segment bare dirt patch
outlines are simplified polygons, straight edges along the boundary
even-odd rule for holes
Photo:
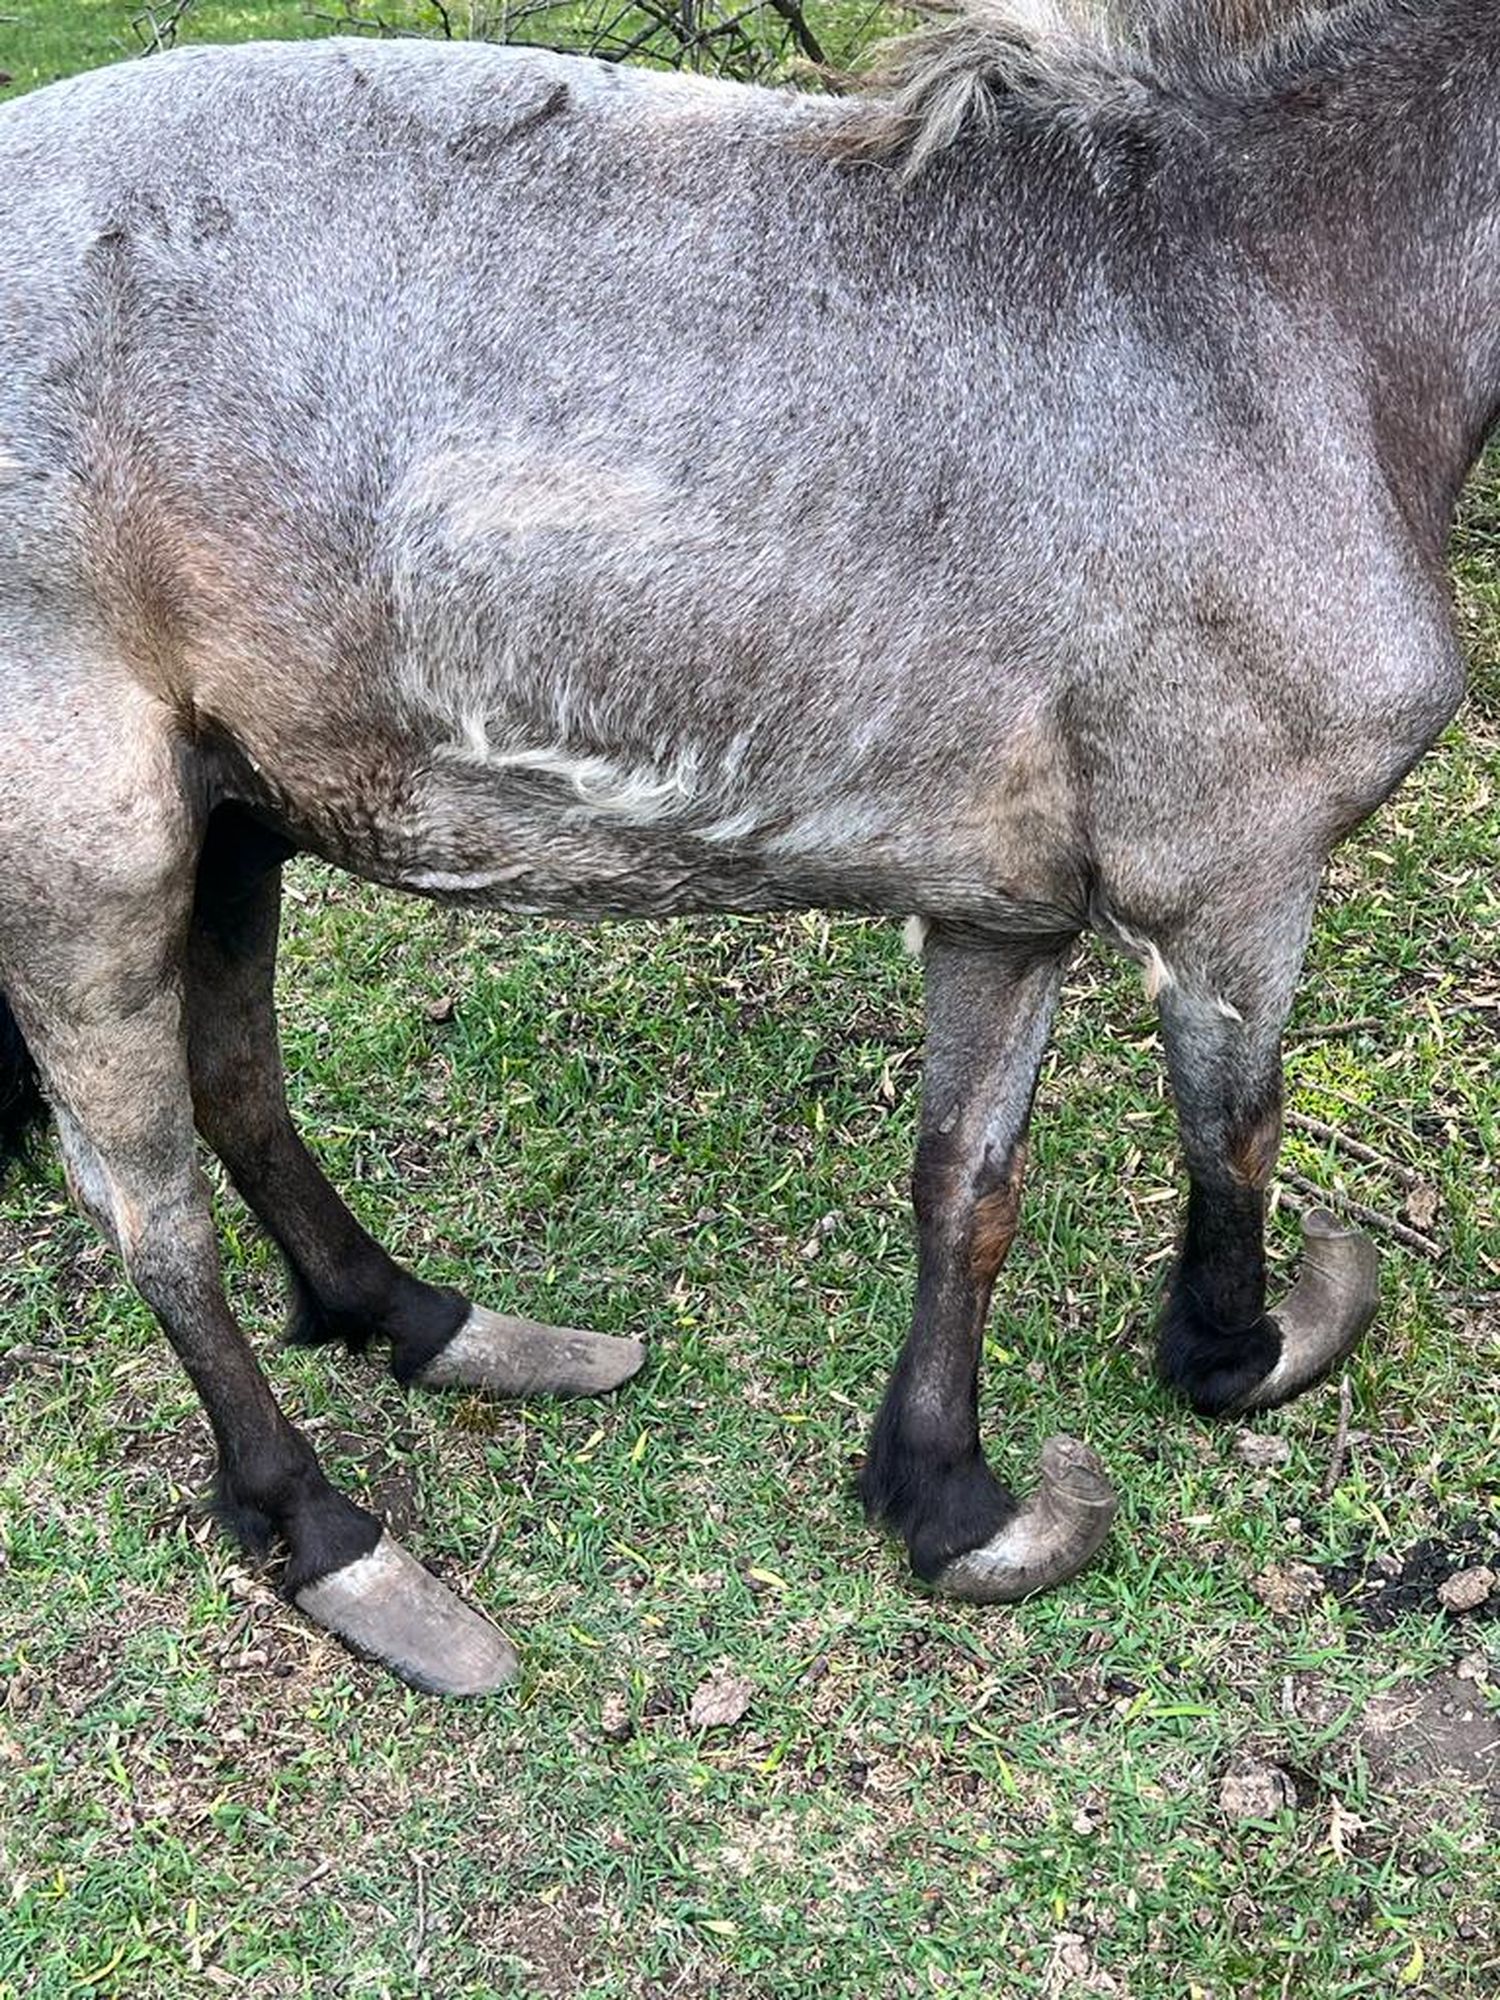
[[[1357,1738],[1374,1780],[1382,1789],[1420,1797],[1457,1786],[1470,1797],[1483,1795],[1491,1822],[1500,1822],[1500,1716],[1474,1682],[1446,1674],[1376,1695],[1366,1707]]]
[[[1486,1680],[1444,1671],[1424,1679],[1414,1678],[1373,1696],[1352,1719],[1342,1747],[1364,1761],[1373,1791],[1385,1802],[1399,1822],[1414,1832],[1441,1826],[1458,1833],[1473,1831],[1477,1815],[1492,1828],[1500,1827],[1500,1714]],[[1321,1728],[1339,1723],[1345,1700],[1316,1674],[1300,1678],[1292,1697],[1299,1717]]]

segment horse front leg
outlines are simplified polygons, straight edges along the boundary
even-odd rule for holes
[[[935,934],[926,951],[927,1026],[920,1135],[912,1187],[919,1237],[919,1275],[913,1323],[877,1419],[861,1481],[867,1513],[904,1537],[915,1572],[942,1593],[983,1601],[1008,1602],[1067,1579],[1087,1563],[1108,1533],[1117,1502],[1093,1453],[1071,1439],[1053,1438],[1043,1449],[1041,1484],[1024,1507],[996,1481],[983,1456],[978,1429],[978,1385],[983,1333],[993,1286],[1017,1231],[1028,1124],[1035,1084],[1072,943],[974,949]]]
[[[358,1223],[300,1139],[288,1107],[274,1008],[282,865],[289,848],[231,807],[211,819],[199,865],[187,957],[186,994],[192,1086],[197,1123],[246,1201],[279,1245],[290,1273],[294,1304],[288,1338],[295,1344],[342,1343],[359,1350],[375,1339],[387,1343],[396,1379],[415,1386],[481,1389],[504,1395],[583,1395],[609,1392],[637,1373],[646,1351],[638,1341],[551,1326],[490,1312],[451,1289],[428,1284],[403,1268]]]
[[[1171,981],[1159,997],[1163,1036],[1190,1182],[1182,1246],[1167,1292],[1157,1343],[1160,1375],[1203,1415],[1238,1415],[1283,1404],[1322,1379],[1347,1356],[1374,1318],[1379,1298],[1378,1257],[1370,1240],[1324,1211],[1310,1211],[1303,1219],[1304,1247],[1300,1277],[1279,1309],[1268,1311],[1264,1236],[1266,1195],[1280,1146],[1283,1084],[1280,1040],[1302,955],[1268,939],[1263,950],[1222,968],[1222,979],[1209,969],[1193,982]],[[1213,957],[1187,946],[1188,955],[1212,969]]]

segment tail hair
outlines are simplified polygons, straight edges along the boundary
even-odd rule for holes
[[[11,1167],[31,1159],[37,1134],[46,1121],[47,1109],[35,1061],[4,995],[0,993],[0,1186],[4,1185]]]

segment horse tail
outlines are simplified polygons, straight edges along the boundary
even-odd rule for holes
[[[0,1187],[4,1184],[9,1168],[30,1156],[36,1132],[45,1122],[47,1110],[35,1061],[5,997],[0,992]]]

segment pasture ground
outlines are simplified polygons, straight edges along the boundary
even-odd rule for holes
[[[1085,1434],[1113,1468],[1125,1505],[1106,1556],[1072,1588],[1008,1612],[933,1605],[862,1525],[845,1491],[905,1318],[913,1262],[905,1200],[919,1055],[918,977],[888,930],[819,918],[574,930],[456,917],[296,867],[282,977],[287,1054],[303,1125],[367,1223],[420,1269],[547,1318],[650,1336],[648,1372],[611,1403],[513,1406],[405,1396],[358,1359],[278,1351],[279,1275],[233,1198],[221,1203],[231,1287],[282,1396],[341,1479],[502,1620],[526,1652],[520,1692],[479,1706],[437,1706],[405,1691],[306,1627],[201,1519],[207,1430],[153,1323],[65,1201],[55,1169],[5,1197],[0,1240],[0,1997],[457,1996],[1075,1996],[1160,2000],[1479,1996],[1500,1991],[1500,1601],[1453,1614],[1435,1592],[1450,1571],[1500,1559],[1500,1112],[1500,469],[1471,492],[1456,561],[1475,689],[1463,718],[1395,803],[1336,859],[1289,1048],[1292,1106],[1371,1148],[1366,1161],[1304,1127],[1290,1133],[1276,1245],[1292,1249],[1291,1204],[1311,1182],[1437,1240],[1433,1258],[1383,1232],[1384,1310],[1352,1370],[1345,1447],[1336,1384],[1245,1432],[1202,1424],[1164,1399],[1149,1370],[1151,1308],[1175,1229],[1175,1145],[1151,1018],[1132,973],[1095,953],[1082,958],[1043,1082],[1023,1237],[1003,1283],[988,1348],[985,1425],[996,1462],[1022,1477],[1050,1429]],[[0,63],[24,84],[107,55],[124,19],[114,0],[9,0]],[[744,1717],[716,1731],[689,1725],[691,1695],[716,1670],[749,1683]],[[199,33],[296,32],[296,7],[201,7]]]

